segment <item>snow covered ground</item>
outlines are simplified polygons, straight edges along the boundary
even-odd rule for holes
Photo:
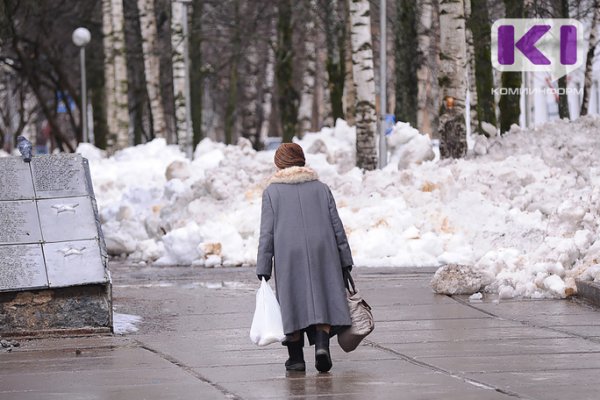
[[[391,150],[390,163],[384,170],[363,173],[353,166],[355,131],[340,120],[335,127],[307,135],[299,142],[307,154],[307,162],[332,189],[347,232],[357,266],[442,266],[456,263],[461,266],[438,271],[436,290],[453,293],[482,291],[496,293],[502,298],[523,297],[564,297],[575,289],[574,276],[600,280],[600,240],[596,241],[600,228],[600,162],[596,152],[600,147],[600,119],[589,116],[575,122],[555,121],[531,130],[514,129],[502,137],[476,139],[470,156],[460,160],[435,160],[430,140],[406,124],[398,123],[388,142]],[[162,139],[147,144],[123,150],[108,159],[91,145],[81,144],[78,151],[90,160],[91,171],[109,252],[140,263],[201,265],[205,267],[251,265],[255,264],[259,225],[261,194],[275,168],[272,163],[274,151],[256,152],[245,139],[233,147],[205,140],[196,148],[193,163],[175,146],[167,146]]]

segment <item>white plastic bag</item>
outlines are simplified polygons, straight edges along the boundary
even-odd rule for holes
[[[261,285],[256,294],[256,307],[250,331],[250,338],[253,343],[259,346],[265,346],[269,344],[283,341],[285,337],[283,330],[281,311],[279,304],[271,288],[263,277]]]

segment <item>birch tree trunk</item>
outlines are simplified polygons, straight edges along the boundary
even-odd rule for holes
[[[331,111],[331,102],[327,88],[328,84],[326,71],[327,53],[326,47],[318,46],[316,53],[316,57],[317,61],[316,65],[315,84],[315,99],[313,105],[313,129],[318,130],[323,126],[332,126]],[[321,38],[320,43],[325,43],[324,32],[321,32]]]
[[[469,96],[469,112],[470,134],[481,134],[481,129],[478,120],[478,116],[477,112],[478,106],[478,97],[476,87],[475,62],[475,54],[473,33],[468,26],[468,22],[471,17],[471,0],[464,0],[465,26],[466,48],[467,63],[466,80]]]
[[[590,30],[589,44],[586,61],[583,96],[580,114],[581,116],[589,114],[588,113],[590,94],[592,83],[593,61],[598,40],[598,24],[600,17],[600,5],[596,0],[594,3],[594,13]]]
[[[114,103],[116,89],[115,82],[114,57],[115,52],[114,47],[114,40],[112,22],[112,0],[102,0],[103,30],[103,41],[105,52],[104,75],[105,73],[105,98],[107,121],[107,128],[108,132],[107,139],[107,149],[110,153],[116,148],[116,134],[118,130],[116,126],[115,109],[116,107]]]
[[[276,42],[276,38],[274,34],[271,38],[271,43],[267,46],[266,67],[264,70],[264,74],[262,86],[263,93],[262,94],[262,103],[260,107],[259,120],[259,132],[260,142],[264,143],[269,134],[269,129],[271,120],[273,96],[274,78],[275,53],[271,44]]]
[[[125,59],[124,16],[122,0],[103,0],[103,25],[105,56],[105,95],[108,131],[107,150],[112,152],[129,146],[129,119],[127,95],[127,68]]]
[[[370,13],[370,5],[368,0],[350,0],[350,7],[351,35],[353,70],[354,81],[356,85],[356,158],[358,167],[367,170],[373,170],[377,168],[377,120],[375,106],[376,100],[374,78],[373,58]]]
[[[465,118],[465,97],[467,88],[465,82],[465,72],[467,68],[464,5],[464,0],[448,0],[440,3],[440,72],[439,76],[442,105],[439,119],[440,143],[440,153],[442,158],[460,158],[467,154]]]
[[[314,98],[315,81],[316,71],[316,47],[315,43],[316,37],[316,33],[314,21],[315,17],[313,10],[316,6],[315,0],[308,0],[308,7],[306,11],[305,36],[304,48],[305,56],[305,66],[303,75],[299,109],[298,110],[298,132],[300,137],[306,132],[313,130],[312,122]]]
[[[259,81],[259,70],[258,66],[259,60],[259,55],[256,43],[251,42],[245,50],[246,58],[244,63],[245,67],[245,74],[244,90],[242,94],[244,99],[243,103],[242,118],[242,136],[249,139],[252,143],[255,150],[258,146],[259,140],[258,111],[259,107],[259,95],[258,91]]]
[[[436,0],[418,0],[418,7],[420,11],[418,29],[418,42],[419,50],[423,57],[423,61],[417,70],[418,93],[417,100],[417,126],[420,131],[429,134],[433,137],[438,137],[437,125],[438,125],[437,117],[439,110],[439,87],[437,79],[439,64],[439,20]]]
[[[143,51],[145,70],[146,82],[151,112],[151,123],[154,137],[166,138],[167,131],[165,113],[160,94],[160,62],[157,51],[157,28],[154,7],[154,0],[138,0],[138,6],[140,18],[140,23],[143,41]]]
[[[124,19],[123,0],[112,0],[112,14],[114,43],[115,87],[116,87],[115,94],[115,118],[118,131],[116,140],[117,148],[120,149],[130,146],[129,133],[128,87],[127,70],[125,52]]]
[[[173,81],[174,95],[175,119],[175,129],[177,141],[180,145],[185,145],[187,141],[186,112],[185,95],[185,72],[184,49],[184,40],[185,40],[182,22],[183,20],[183,13],[187,11],[187,6],[181,2],[173,1],[171,4],[172,11],[171,18],[171,32],[172,54]]]

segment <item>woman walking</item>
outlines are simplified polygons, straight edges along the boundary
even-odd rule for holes
[[[285,364],[286,370],[305,371],[303,349],[305,332],[311,345],[315,345],[315,366],[319,372],[328,372],[332,366],[328,340],[342,329],[350,326],[351,322],[343,279],[343,268],[351,269],[353,264],[352,256],[343,225],[338,215],[334,198],[328,186],[319,181],[315,171],[305,166],[305,157],[302,149],[298,144],[284,143],[276,150],[274,162],[278,169],[263,194],[262,203],[260,235],[257,262],[257,278],[269,279],[274,267],[276,291],[280,305],[286,338],[283,343],[288,348],[289,358]]]

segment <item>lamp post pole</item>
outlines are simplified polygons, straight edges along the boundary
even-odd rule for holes
[[[81,105],[80,109],[81,113],[82,133],[82,140],[85,142],[89,142],[87,114],[87,98],[86,79],[85,56],[85,47],[91,39],[91,34],[88,29],[81,27],[75,30],[72,35],[72,39],[75,45],[77,45],[80,49],[80,59],[81,81]]]
[[[81,79],[81,100],[82,106],[81,106],[83,138],[83,142],[89,142],[88,128],[87,117],[87,92],[86,88],[87,84],[86,80],[85,57],[85,48],[83,45],[80,49],[80,57]]]

